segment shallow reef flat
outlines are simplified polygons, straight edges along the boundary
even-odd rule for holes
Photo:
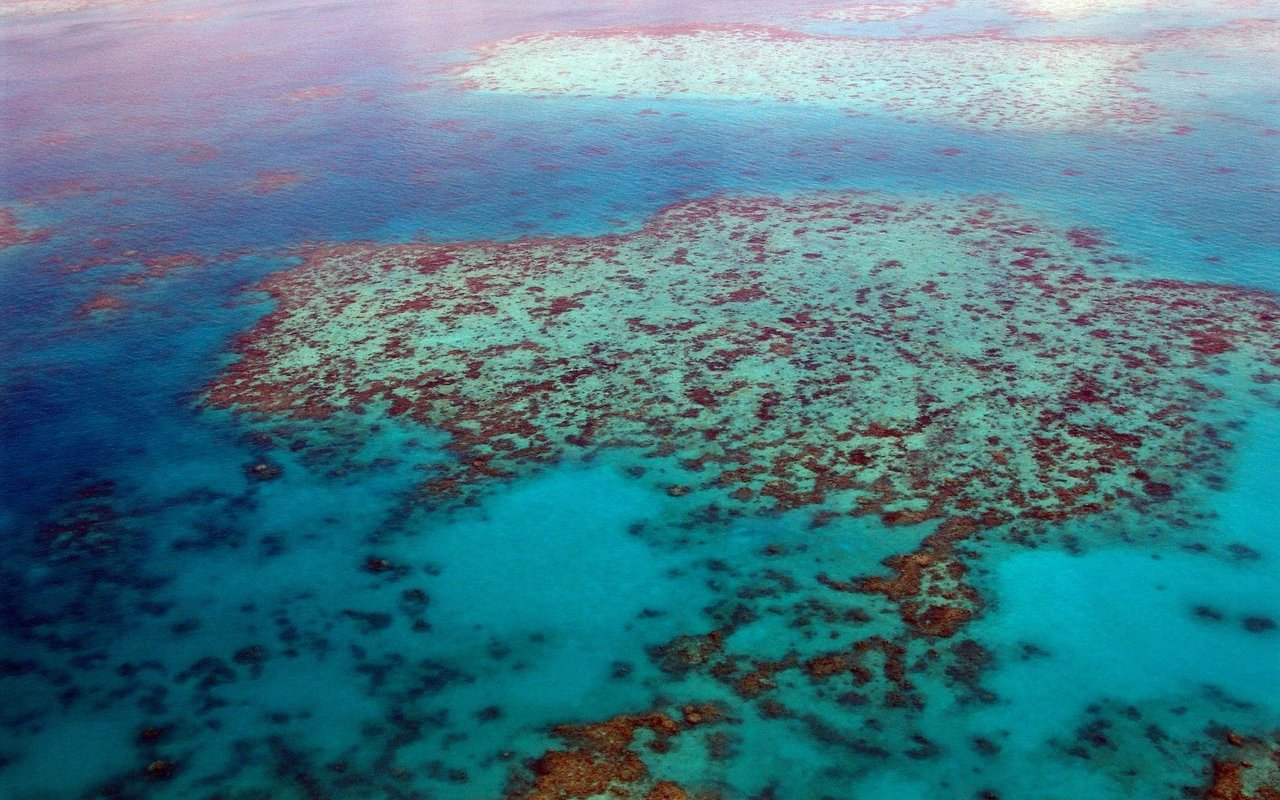
[[[719,197],[673,204],[632,234],[442,244],[310,246],[299,265],[259,284],[277,306],[234,346],[238,356],[204,393],[205,404],[256,418],[288,440],[305,430],[321,450],[327,424],[417,425],[447,432],[449,459],[425,460],[397,527],[423,531],[548,475],[589,494],[592,481],[562,472],[566,464],[593,462],[662,501],[629,529],[634,566],[577,554],[618,550],[607,533],[543,538],[534,503],[510,536],[388,540],[364,569],[391,574],[426,558],[440,564],[437,626],[476,616],[524,617],[525,612],[472,612],[469,587],[530,583],[521,600],[551,620],[599,601],[567,599],[653,572],[667,588],[622,629],[666,618],[669,631],[640,658],[615,643],[614,684],[639,689],[598,713],[568,711],[538,739],[528,728],[496,763],[479,741],[454,755],[471,789],[517,798],[822,796],[1263,798],[1272,774],[1249,754],[1275,750],[1255,724],[1280,673],[1267,663],[1276,622],[1264,553],[1215,529],[1214,501],[1229,484],[1251,409],[1276,406],[1280,372],[1280,306],[1272,293],[1125,274],[1134,266],[1096,231],[1062,227],[994,197],[831,192],[782,197]],[[1145,665],[1163,646],[1218,653],[1153,674]],[[713,597],[692,614],[670,599],[680,580]],[[1188,574],[1235,584],[1230,596],[1205,596]],[[610,658],[590,649],[565,653],[567,664]],[[432,752],[425,739],[398,752],[404,761]],[[645,567],[660,554],[683,568]]]
[[[814,12],[814,18],[841,22],[862,23],[890,21],[904,19],[927,13],[941,6],[950,6],[948,1],[938,3],[872,3],[836,6]]]
[[[619,29],[530,35],[484,47],[481,58],[457,68],[461,86],[486,91],[540,95],[634,96],[789,102],[840,107],[853,113],[886,112],[909,118],[942,121],[981,129],[1052,130],[1102,127],[1123,131],[1158,120],[1158,109],[1129,82],[1147,45],[1082,38],[1047,39],[1013,38],[997,33],[897,39],[811,35],[775,27],[740,25]]]
[[[1020,16],[1038,17],[1056,21],[1101,16],[1152,13],[1202,13],[1226,10],[1248,10],[1262,8],[1261,0],[1233,0],[1223,3],[1209,2],[1205,0],[1009,0],[1006,4],[1011,13]]]
[[[1002,31],[898,38],[819,35],[763,25],[693,25],[604,29],[528,35],[481,46],[477,58],[452,68],[459,87],[479,91],[540,96],[677,98],[698,100],[796,103],[837,108],[851,115],[886,113],[907,121],[928,121],[970,130],[990,131],[1152,134],[1171,124],[1176,132],[1190,130],[1187,124],[1213,124],[1188,111],[1188,104],[1214,108],[1217,121],[1226,107],[1274,131],[1276,116],[1259,107],[1238,108],[1239,93],[1266,94],[1266,77],[1280,69],[1280,36],[1275,18],[1241,19],[1210,27],[1157,30],[1135,40],[1076,36],[1016,36]],[[866,22],[905,18],[943,5],[888,4],[826,9],[815,14],[834,21]],[[655,62],[671,66],[653,70]]]
[[[953,555],[956,543],[1011,523],[1055,523],[1124,507],[1177,518],[1176,500],[1222,486],[1243,397],[1272,402],[1280,373],[1280,308],[1271,294],[1239,288],[1104,275],[1125,262],[1089,230],[1060,230],[991,199],[907,198],[835,192],[792,199],[720,198],[673,205],[635,234],[497,243],[313,248],[302,265],[263,282],[279,306],[237,344],[239,359],[207,390],[209,405],[317,420],[342,411],[407,417],[449,433],[455,463],[436,466],[420,492],[427,503],[464,499],[493,479],[521,476],[564,459],[620,447],[679,464],[698,480],[663,484],[661,469],[647,478],[707,516],[810,509],[818,522],[842,515],[876,515],[891,526],[942,521],[914,553],[891,560],[896,578],[832,585],[886,595],[918,632],[946,637],[968,621],[978,601]]]
[[[1144,77],[1158,103],[1170,107],[1180,104],[1200,105],[1215,124],[1230,119],[1256,125],[1261,135],[1269,138],[1280,135],[1280,116],[1273,101],[1254,107],[1239,101],[1249,95],[1274,96],[1275,82],[1269,77],[1280,71],[1280,14],[1273,18],[1239,20],[1211,28],[1171,30],[1158,35],[1159,47],[1147,61],[1152,68]],[[1264,161],[1268,158],[1260,153],[1259,157]]]
[[[132,10],[146,6],[154,0],[9,0],[0,4],[0,18],[9,17],[41,17],[102,10]]]

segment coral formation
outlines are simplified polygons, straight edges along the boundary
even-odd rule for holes
[[[1250,738],[1235,732],[1228,732],[1225,737],[1227,753],[1211,762],[1211,782],[1202,796],[1205,800],[1280,800],[1280,735],[1271,736],[1269,741],[1265,738]]]
[[[0,20],[6,17],[33,18],[103,10],[118,11],[139,9],[150,4],[154,0],[7,0],[0,3]]]
[[[1025,535],[1009,522],[1040,525],[1124,507],[1155,511],[1181,495],[1214,486],[1231,448],[1223,387],[1265,395],[1280,376],[1280,305],[1263,291],[1165,280],[1122,280],[1104,272],[1123,263],[1094,231],[1056,229],[991,199],[924,200],[833,192],[793,200],[724,198],[676,204],[634,234],[500,243],[314,248],[301,266],[264,282],[279,306],[236,346],[240,356],[206,392],[209,405],[321,420],[339,411],[406,416],[449,433],[457,459],[424,483],[421,497],[431,505],[467,498],[486,483],[608,448],[627,448],[662,462],[674,459],[701,483],[666,485],[667,494],[708,516],[811,508],[818,516],[875,514],[890,526],[937,525],[915,552],[889,557],[890,577],[819,576],[830,588],[887,597],[914,631],[931,637],[951,637],[982,608],[956,544],[978,534]],[[694,663],[717,643],[706,639],[679,657]]]
[[[427,485],[428,495],[464,494],[484,479],[518,475],[573,454],[625,446],[659,458],[676,458],[702,480],[693,498],[745,511],[818,507],[839,513],[877,515],[893,526],[953,518],[949,532],[990,528],[1013,519],[1057,521],[1122,505],[1157,505],[1219,466],[1230,445],[1213,412],[1225,381],[1262,391],[1278,376],[1277,327],[1280,309],[1270,294],[1232,287],[1106,276],[1100,266],[1121,261],[1087,230],[1059,231],[989,199],[930,201],[825,193],[793,201],[723,198],[679,204],[630,235],[447,245],[314,248],[301,266],[261,284],[280,303],[236,348],[240,356],[206,392],[209,405],[318,420],[340,411],[404,415],[449,432],[458,462]]]
[[[817,18],[842,22],[863,23],[889,21],[907,18],[930,12],[934,7],[945,3],[898,3],[872,3],[836,6],[815,12]]]
[[[460,86],[475,90],[536,95],[673,97],[790,102],[828,106],[859,113],[876,110],[911,119],[930,119],[981,129],[1043,130],[1141,127],[1160,118],[1159,110],[1129,80],[1150,44],[1075,38],[1051,39],[1013,38],[997,33],[892,39],[810,35],[774,27],[739,25],[615,29],[530,35],[485,46],[479,58],[456,69]]]
[[[680,785],[668,780],[653,780],[636,749],[642,745],[652,752],[664,753],[670,746],[669,740],[694,727],[719,721],[721,715],[716,705],[685,705],[679,720],[663,712],[616,716],[604,722],[559,726],[552,732],[572,748],[567,750],[549,750],[531,763],[532,782],[514,775],[506,796],[515,800],[563,800],[607,795],[620,798],[644,798],[648,800],[687,800],[689,795]],[[641,734],[645,735],[648,743],[642,743]]]
[[[16,213],[10,209],[0,205],[0,252],[15,246],[40,242],[48,238],[49,231],[42,229],[31,229],[22,225]]]

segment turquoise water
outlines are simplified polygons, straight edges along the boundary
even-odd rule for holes
[[[1197,379],[1224,389],[1185,434],[1223,442],[1221,462],[1193,465],[1168,503],[1118,502],[1104,512],[1028,527],[993,526],[958,546],[979,611],[949,636],[924,635],[899,619],[899,599],[824,584],[893,573],[884,560],[923,549],[940,519],[911,524],[755,502],[708,512],[703,473],[676,454],[620,445],[581,450],[441,500],[422,487],[460,457],[441,427],[378,410],[307,420],[208,403],[207,392],[274,304],[258,283],[297,268],[313,243],[468,243],[633,235],[671,204],[717,197],[805,197],[816,191],[856,190],[938,203],[990,195],[1057,230],[1093,230],[1119,258],[1086,266],[1093,276],[1246,286],[1273,303],[1280,280],[1280,108],[1273,79],[1276,27],[1206,36],[1226,23],[1280,18],[1278,5],[1179,4],[1054,18],[1017,15],[1004,5],[963,1],[891,22],[834,23],[803,2],[709,3],[243,3],[161,0],[152,3],[0,4],[0,207],[0,349],[0,798],[444,798],[592,796],[537,784],[547,752],[589,751],[595,775],[615,775],[617,753],[555,729],[657,711],[682,722],[669,742],[646,726],[624,744],[643,774],[614,784],[617,797],[830,798],[1083,798],[1268,797],[1280,778],[1256,753],[1276,749],[1280,720],[1279,413],[1272,383],[1235,381],[1204,365]],[[531,33],[692,23],[769,24],[811,34],[928,41],[998,29],[1010,38],[1143,42],[1174,36],[1131,77],[1169,116],[1143,131],[985,129],[944,119],[737,98],[546,96],[469,91],[452,76],[483,44]],[[804,667],[811,657],[860,645],[857,670],[826,679]],[[1255,763],[1237,795],[1214,785],[1213,764]],[[686,708],[708,702],[724,720],[692,723]],[[1155,472],[1182,464],[1171,450],[1140,466]],[[740,685],[756,667],[770,674],[761,692]],[[888,674],[898,647],[909,688]],[[903,248],[927,264],[932,250],[912,239]],[[1280,345],[1262,340],[1260,364]]]

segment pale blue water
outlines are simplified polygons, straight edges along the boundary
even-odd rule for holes
[[[333,452],[314,458],[252,438],[273,424],[200,409],[197,395],[227,362],[228,345],[270,308],[246,286],[297,263],[289,248],[308,242],[502,239],[631,231],[671,202],[723,193],[786,194],[828,188],[999,195],[1068,226],[1096,228],[1134,261],[1108,267],[1121,277],[1167,277],[1280,291],[1280,135],[1276,91],[1240,79],[1238,93],[1206,99],[1168,91],[1172,79],[1155,73],[1137,79],[1204,122],[1189,134],[993,133],[784,105],[490,96],[452,89],[437,68],[467,58],[466,46],[529,31],[677,21],[782,21],[843,35],[856,26],[795,22],[798,4],[678,6],[404,3],[385,13],[361,4],[161,3],[0,21],[0,203],[51,237],[0,252],[0,798],[499,797],[510,774],[553,745],[549,728],[726,694],[703,674],[679,682],[662,672],[651,648],[711,628],[725,608],[780,575],[869,574],[929,533],[858,518],[813,531],[799,514],[740,520],[726,531],[679,526],[680,502],[627,476],[628,459],[549,467],[452,514],[409,503],[428,463],[447,458],[439,431],[337,418]],[[1202,792],[1215,726],[1261,736],[1280,728],[1280,630],[1245,626],[1248,619],[1280,621],[1280,412],[1245,397],[1227,399],[1248,416],[1224,489],[1202,502],[1209,519],[1153,545],[1130,533],[1159,530],[1161,519],[1079,520],[1081,550],[992,551],[974,579],[988,607],[967,633],[993,653],[980,682],[997,699],[978,708],[922,677],[929,709],[905,723],[889,717],[886,741],[906,724],[942,749],[932,757],[854,755],[795,720],[830,708],[794,673],[778,692],[798,713],[782,721],[744,711],[726,760],[683,751],[662,765],[687,785],[716,784],[724,797],[953,798],[1148,798]],[[1274,3],[1199,13],[1097,18],[1061,23],[1016,19],[997,7],[964,2],[912,20],[857,26],[857,35],[968,33],[1001,24],[1016,34],[1133,37],[1169,26],[1280,16]],[[1090,715],[1122,720],[1129,705],[1170,738],[1157,761],[1140,733],[1093,760],[1064,754]],[[42,533],[53,522],[101,504],[121,517],[99,548],[59,550]],[[782,657],[795,634],[783,600],[757,602],[764,620],[734,633],[733,649]],[[133,287],[117,280],[145,273],[144,259],[181,253],[213,260]],[[262,170],[294,170],[305,180],[264,195],[250,188]],[[83,318],[74,310],[103,291],[124,299],[126,309]],[[869,712],[840,706],[837,723],[867,736]],[[263,458],[283,469],[278,481],[256,482],[244,469]],[[174,779],[149,780],[143,770],[158,758],[180,765]],[[333,84],[337,97],[292,102],[289,92]],[[999,740],[998,757],[975,755],[972,738]],[[162,16],[208,10],[210,19],[177,25]],[[112,481],[112,494],[79,498],[79,490]],[[158,743],[139,743],[149,725],[166,729]],[[363,568],[371,557],[398,567],[388,573]],[[787,556],[764,559],[764,545],[782,545]]]

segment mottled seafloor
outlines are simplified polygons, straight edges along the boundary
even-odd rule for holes
[[[1280,794],[1280,35],[1275,0],[1027,0],[883,2],[212,2],[208,0],[7,0],[0,11],[0,799],[255,800],[644,798],[648,800],[1278,800]]]

